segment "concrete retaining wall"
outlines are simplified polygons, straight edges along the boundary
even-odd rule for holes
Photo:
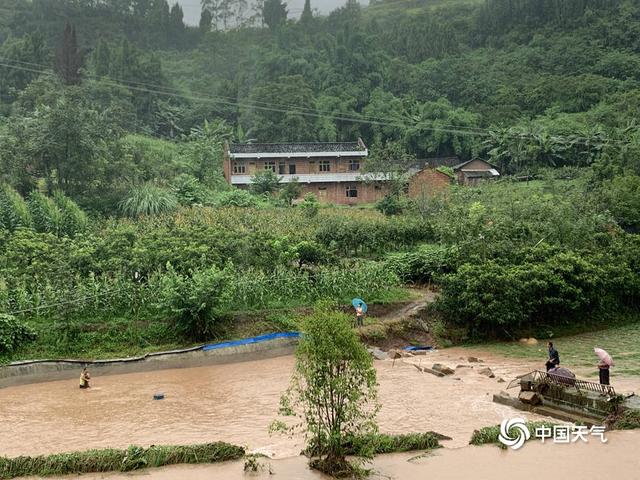
[[[298,342],[298,338],[289,336],[211,349],[201,346],[190,349],[149,354],[141,357],[109,360],[88,361],[76,360],[52,360],[16,362],[0,368],[0,388],[11,386],[69,379],[78,377],[83,366],[87,366],[93,375],[100,376],[179,368],[188,368],[201,366],[257,360],[292,354]]]

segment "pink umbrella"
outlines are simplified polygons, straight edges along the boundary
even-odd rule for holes
[[[604,350],[599,348],[594,348],[594,350],[595,354],[599,357],[601,361],[610,366],[614,366],[615,365],[613,360],[611,356]]]

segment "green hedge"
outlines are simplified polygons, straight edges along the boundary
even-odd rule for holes
[[[0,457],[0,479],[7,479],[25,476],[44,476],[116,471],[128,471],[147,468],[178,464],[212,463],[240,459],[245,453],[245,448],[221,442],[184,446],[152,446],[146,449],[138,446],[131,446],[125,450],[111,449],[97,450],[32,457],[24,456],[13,458]]]
[[[360,455],[364,453],[373,455],[422,450],[428,450],[440,448],[439,438],[446,438],[432,432],[414,433],[394,435],[386,434],[379,434],[354,437],[346,439],[344,444],[344,448],[347,455]],[[302,454],[312,457],[322,455],[317,447],[310,446]]]
[[[550,328],[584,322],[606,313],[615,313],[625,308],[636,308],[640,293],[640,277],[630,258],[626,259],[618,252],[599,252],[563,251],[562,249],[543,245],[537,248],[522,250],[515,255],[516,260],[489,260],[485,262],[463,264],[455,273],[439,276],[442,294],[434,306],[453,325],[469,329],[469,339],[492,337],[518,338],[522,334],[539,332],[542,328]]]
[[[495,425],[493,426],[484,427],[479,430],[475,430],[469,443],[471,445],[479,446],[486,444],[496,444],[503,448],[507,447],[499,441],[498,438],[500,434],[500,425]],[[531,439],[535,439],[535,432],[537,428],[544,427],[553,428],[554,423],[543,421],[537,421],[531,422],[525,422],[525,424],[531,433]],[[518,432],[514,429],[509,431],[513,436],[517,436]]]

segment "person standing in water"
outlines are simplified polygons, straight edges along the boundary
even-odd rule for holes
[[[364,313],[363,304],[361,303],[360,302],[356,308],[356,324],[358,327],[363,326],[363,319]]]
[[[81,389],[85,389],[90,388],[89,381],[91,377],[86,367],[84,367],[81,373],[79,383],[79,388]]]

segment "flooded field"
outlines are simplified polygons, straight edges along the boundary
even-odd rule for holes
[[[9,456],[53,453],[91,448],[125,447],[131,444],[186,444],[220,440],[239,444],[273,457],[297,455],[301,449],[302,439],[268,435],[268,426],[277,415],[279,396],[287,388],[295,359],[291,356],[244,363],[100,377],[94,378],[91,390],[79,390],[75,379],[0,389],[0,422],[4,428],[0,440],[0,455]],[[510,408],[492,403],[492,394],[504,388],[505,384],[478,374],[479,364],[473,368],[459,368],[452,377],[440,378],[418,371],[411,363],[429,365],[437,361],[450,366],[471,365],[459,358],[467,351],[453,349],[408,359],[377,361],[380,399],[382,407],[378,420],[382,431],[393,433],[431,430],[453,437],[446,446],[462,446],[467,444],[474,429],[499,422],[514,413]],[[533,366],[509,359],[509,363],[486,362],[499,375],[507,379],[530,370]],[[155,392],[165,393],[165,400],[153,401]]]
[[[44,454],[86,449],[137,445],[199,443],[219,440],[244,445],[251,451],[268,455],[272,470],[283,478],[313,479],[324,477],[307,469],[304,458],[299,457],[304,439],[269,435],[268,426],[277,416],[279,396],[287,388],[295,358],[288,356],[266,360],[195,368],[169,370],[93,378],[91,390],[80,390],[75,379],[0,389],[0,420],[3,430],[0,440],[0,456]],[[446,448],[424,458],[414,458],[415,454],[378,456],[373,465],[380,478],[423,478],[426,472],[439,478],[508,478],[509,469],[536,469],[542,458],[560,472],[570,472],[592,479],[614,467],[626,472],[638,472],[640,459],[628,453],[640,447],[640,432],[613,432],[611,443],[567,446],[529,444],[519,452],[505,452],[493,447],[466,447],[474,429],[493,424],[516,415],[532,419],[541,418],[492,403],[492,394],[503,390],[511,378],[540,366],[538,362],[524,361],[466,349],[450,349],[407,359],[376,361],[382,408],[378,420],[382,431],[392,433],[435,431],[453,438],[443,443]],[[179,466],[126,474],[100,474],[85,476],[89,479],[153,478],[218,479],[243,478],[241,461],[221,465]],[[457,370],[453,376],[442,378],[418,371],[413,364],[430,366],[437,361]],[[630,377],[616,379],[618,390],[640,390],[640,378]],[[491,367],[497,378],[489,378],[478,373],[483,367]],[[468,363],[468,355],[480,356],[484,363]],[[165,400],[153,401],[153,394],[165,393]]]

